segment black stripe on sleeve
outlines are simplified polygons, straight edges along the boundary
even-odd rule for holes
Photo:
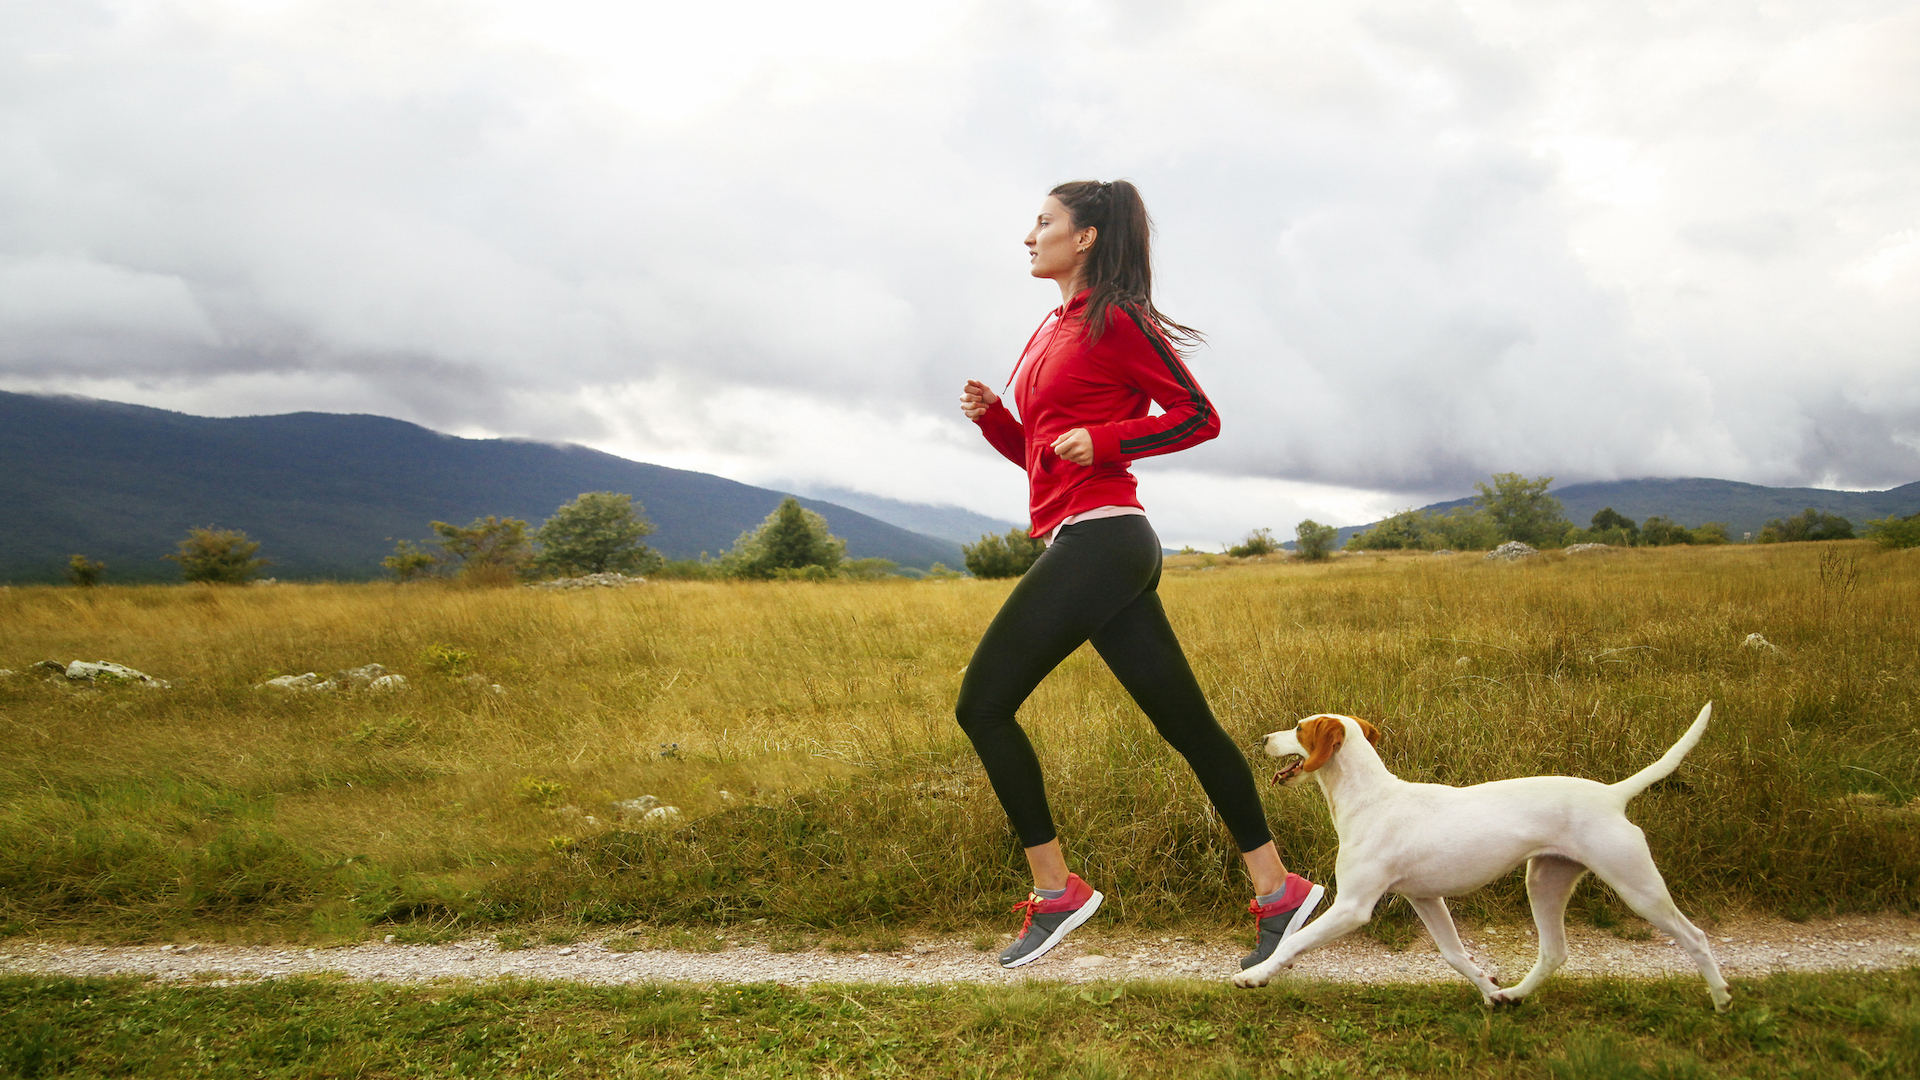
[[[1171,428],[1155,433],[1119,442],[1119,451],[1124,455],[1133,456],[1180,442],[1207,423],[1213,411],[1210,403],[1191,378],[1190,374],[1169,347],[1140,314],[1130,309],[1123,308],[1158,354],[1174,380],[1186,391],[1195,409],[1194,415]]]

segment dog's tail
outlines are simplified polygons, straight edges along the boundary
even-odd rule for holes
[[[1633,775],[1612,785],[1611,789],[1618,792],[1623,805],[1655,783],[1673,773],[1702,738],[1711,717],[1712,703],[1708,701],[1690,727],[1672,747],[1656,762]]]

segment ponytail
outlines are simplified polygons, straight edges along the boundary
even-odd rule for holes
[[[1083,266],[1084,282],[1089,290],[1084,323],[1089,340],[1099,340],[1116,306],[1137,322],[1143,321],[1172,342],[1191,347],[1204,339],[1200,332],[1172,321],[1153,306],[1151,296],[1150,219],[1137,188],[1126,179],[1109,182],[1077,181],[1060,184],[1049,193],[1069,209],[1075,229],[1096,228],[1096,238]]]

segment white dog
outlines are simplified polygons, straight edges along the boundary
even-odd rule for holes
[[[1270,757],[1303,757],[1281,769],[1275,781],[1293,784],[1310,772],[1321,784],[1340,842],[1336,866],[1338,896],[1327,912],[1283,942],[1269,959],[1233,977],[1236,987],[1260,987],[1299,956],[1365,924],[1380,896],[1394,891],[1408,898],[1446,960],[1477,986],[1488,1004],[1516,1003],[1532,991],[1566,960],[1564,910],[1579,879],[1590,869],[1636,912],[1665,933],[1696,960],[1718,1011],[1727,1011],[1731,997],[1705,936],[1676,908],[1651,857],[1643,832],[1623,815],[1627,801],[1674,771],[1703,735],[1711,714],[1710,702],[1679,741],[1654,764],[1611,786],[1572,777],[1542,776],[1497,781],[1464,788],[1403,781],[1387,770],[1372,745],[1378,734],[1371,724],[1351,717],[1323,714],[1303,720],[1295,729],[1266,735],[1263,748]],[[1524,862],[1527,866],[1526,886],[1539,937],[1538,961],[1521,983],[1503,990],[1466,954],[1443,898],[1478,889]]]

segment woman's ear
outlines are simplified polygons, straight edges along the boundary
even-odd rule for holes
[[[1084,254],[1089,251],[1097,240],[1098,228],[1090,226],[1079,231],[1076,240],[1076,253]]]

